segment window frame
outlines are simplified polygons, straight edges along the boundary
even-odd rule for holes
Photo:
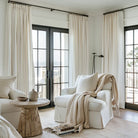
[[[130,103],[126,101],[125,103],[125,107],[129,109],[138,110],[138,104],[135,104],[135,98],[134,100],[135,96],[135,90],[133,89],[138,89],[136,86],[135,88],[135,82],[134,84],[135,80],[134,78],[136,73],[137,75],[138,73],[138,72],[135,72],[135,68],[134,61],[136,59],[138,59],[138,58],[134,57],[135,52],[134,48],[135,50],[135,45],[137,45],[138,45],[138,44],[135,44],[134,40],[135,38],[134,30],[137,30],[138,29],[138,25],[134,26],[130,26],[124,27],[124,61],[125,65],[124,63],[125,67],[125,76],[124,74],[125,78],[124,77],[125,81],[125,94],[126,96],[126,88],[132,88],[133,90],[133,103]],[[132,30],[133,32],[133,43],[131,44],[126,44],[126,31],[130,31]],[[133,87],[126,86],[126,74],[133,74]],[[127,72],[126,69],[126,63],[127,59],[132,59],[133,61],[133,71],[131,72]],[[132,46],[133,48],[133,58],[127,58],[126,55],[126,47],[129,47],[127,46]],[[127,100],[127,97],[125,96],[125,100]]]

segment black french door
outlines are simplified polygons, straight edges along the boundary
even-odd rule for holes
[[[33,47],[33,58],[34,62],[35,80],[35,88],[39,93],[39,97],[42,98],[46,98],[50,100],[51,101],[51,105],[54,104],[54,99],[55,97],[60,95],[61,91],[61,89],[66,88],[68,87],[69,83],[69,58],[68,33],[68,29],[55,28],[51,27],[47,27],[43,26],[33,25],[32,29]]]

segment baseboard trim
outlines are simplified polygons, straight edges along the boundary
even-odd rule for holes
[[[125,107],[126,109],[130,109],[138,111],[138,105],[129,103],[125,103]]]

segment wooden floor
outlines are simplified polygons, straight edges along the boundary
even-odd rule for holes
[[[58,136],[45,130],[45,128],[50,127],[56,126],[57,124],[58,123],[54,121],[54,108],[49,108],[47,109],[39,110],[41,122],[42,124],[43,131],[42,135],[40,135],[32,138],[138,138],[137,133],[138,135],[138,111],[136,111],[125,109],[120,109],[120,116],[114,109],[114,116],[115,116],[107,125],[104,129],[92,129],[94,128],[89,129],[85,129],[80,133],[69,134],[69,135]]]
[[[117,113],[115,109],[113,109],[114,116],[121,119],[133,122],[138,123],[138,111],[127,109],[120,109],[120,115]],[[46,109],[40,110],[38,111],[42,113],[41,114],[46,112],[44,111],[51,111],[52,109],[53,113],[53,118],[54,116],[54,108],[48,108],[50,109]]]
[[[120,109],[120,115],[117,114],[116,110],[114,110],[114,116],[125,120],[131,121],[137,123],[138,123],[138,111],[127,109]]]

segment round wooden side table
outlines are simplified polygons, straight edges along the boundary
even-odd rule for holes
[[[18,126],[18,131],[21,135],[21,136],[25,138],[26,137],[30,137],[40,135],[42,132],[42,128],[39,115],[38,111],[38,107],[41,107],[49,104],[51,102],[47,99],[39,99],[36,101],[26,101],[24,102],[16,100],[12,101],[11,104],[16,105],[14,106],[19,107],[21,108],[21,112]]]

